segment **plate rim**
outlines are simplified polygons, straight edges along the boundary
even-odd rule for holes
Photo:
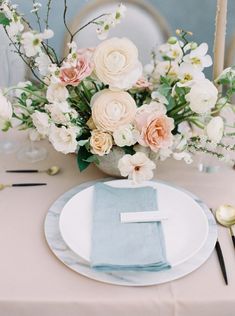
[[[172,281],[184,277],[198,269],[203,264],[206,262],[213,252],[218,235],[216,222],[207,205],[193,193],[177,185],[173,184],[174,187],[179,188],[188,193],[194,198],[196,202],[202,205],[209,222],[209,234],[206,243],[195,257],[191,258],[188,263],[184,263],[181,265],[181,269],[174,268],[167,270],[167,274],[161,278],[150,282],[137,282],[127,280],[124,278],[115,278],[116,275],[104,273],[94,273],[79,256],[75,255],[66,245],[59,234],[58,229],[58,217],[60,213],[61,205],[63,206],[68,200],[80,190],[86,187],[93,185],[94,183],[107,181],[111,180],[115,180],[115,178],[107,177],[107,178],[95,180],[91,180],[76,186],[61,195],[53,202],[45,216],[44,225],[44,231],[45,237],[48,247],[54,256],[59,260],[67,267],[80,275],[99,282],[110,284],[117,286],[139,287],[152,286]],[[154,181],[167,184],[170,182],[159,180],[154,180]],[[162,273],[159,271],[158,276]]]

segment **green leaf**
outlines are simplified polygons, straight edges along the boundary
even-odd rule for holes
[[[133,146],[125,146],[123,147],[122,147],[126,155],[127,154],[134,155],[135,153],[135,149],[134,151]]]
[[[175,106],[176,105],[175,102],[174,97],[173,99],[170,95],[168,98],[168,105],[166,105],[168,111],[172,110]]]
[[[93,155],[89,157],[84,161],[91,163],[99,164],[99,160],[97,156],[95,155]]]
[[[83,146],[86,145],[89,141],[89,139],[85,139],[87,140],[79,140],[78,143],[79,146]]]
[[[3,12],[0,12],[0,24],[4,26],[8,26],[10,24],[10,20],[7,18]]]
[[[84,147],[80,147],[77,155],[77,161],[79,169],[81,172],[85,170],[90,164],[92,162],[87,161],[87,159],[91,156],[93,155],[91,153],[87,151],[87,149],[83,146]]]

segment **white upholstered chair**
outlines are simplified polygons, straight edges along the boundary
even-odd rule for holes
[[[113,36],[122,37],[127,37],[135,43],[139,49],[140,59],[144,64],[149,62],[151,51],[155,46],[164,42],[170,36],[170,29],[167,23],[157,10],[157,9],[144,0],[126,0],[121,2],[127,6],[127,11],[125,17],[120,24],[110,31],[109,37]],[[114,0],[100,0],[98,1],[93,1],[84,7],[71,23],[70,28],[72,32],[78,29],[78,28],[99,15],[106,12],[113,12],[119,2]],[[100,42],[97,38],[94,24],[90,25],[83,31],[78,34],[75,39],[79,48],[96,46]],[[69,41],[69,36],[66,34],[63,54],[66,55],[67,51],[67,44]]]
[[[9,40],[6,35],[3,29],[4,28],[0,28],[0,62],[1,66],[0,77],[0,87],[4,87],[16,85],[18,82],[23,81],[25,80],[26,72],[26,67],[24,63],[19,56],[15,53],[14,52],[14,48],[13,46],[9,46]]]

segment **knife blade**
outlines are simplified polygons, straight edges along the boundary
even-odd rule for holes
[[[215,246],[215,248],[217,255],[220,266],[221,271],[226,285],[228,285],[228,281],[226,269],[223,253],[218,239],[217,240]],[[213,210],[210,207],[210,210],[213,216],[214,216]]]
[[[15,183],[10,185],[13,187],[21,187],[36,186],[44,186],[48,184],[46,183]]]

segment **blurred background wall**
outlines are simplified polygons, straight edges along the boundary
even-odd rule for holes
[[[216,6],[216,0],[148,0],[151,4],[155,6],[164,17],[170,26],[174,34],[175,29],[180,28],[194,32],[194,40],[198,42],[207,42],[210,48],[210,52],[212,55],[213,47],[214,26]],[[63,40],[65,32],[62,20],[64,0],[53,0],[52,2],[51,21],[50,26],[55,32],[55,37],[53,38],[51,43],[55,46],[58,52],[62,51]],[[235,0],[228,0],[228,14],[227,37],[227,44],[235,30],[235,20],[234,16],[235,12]],[[68,0],[69,7],[68,14],[68,20],[71,20],[85,4],[92,2],[97,2],[100,0]],[[12,2],[19,3],[19,9],[27,15],[33,24],[33,17],[30,11],[32,8],[32,0],[16,0]],[[44,8],[44,10],[48,0],[40,0]],[[142,29],[141,20],[140,22],[140,30]],[[45,12],[42,7],[42,13]]]

